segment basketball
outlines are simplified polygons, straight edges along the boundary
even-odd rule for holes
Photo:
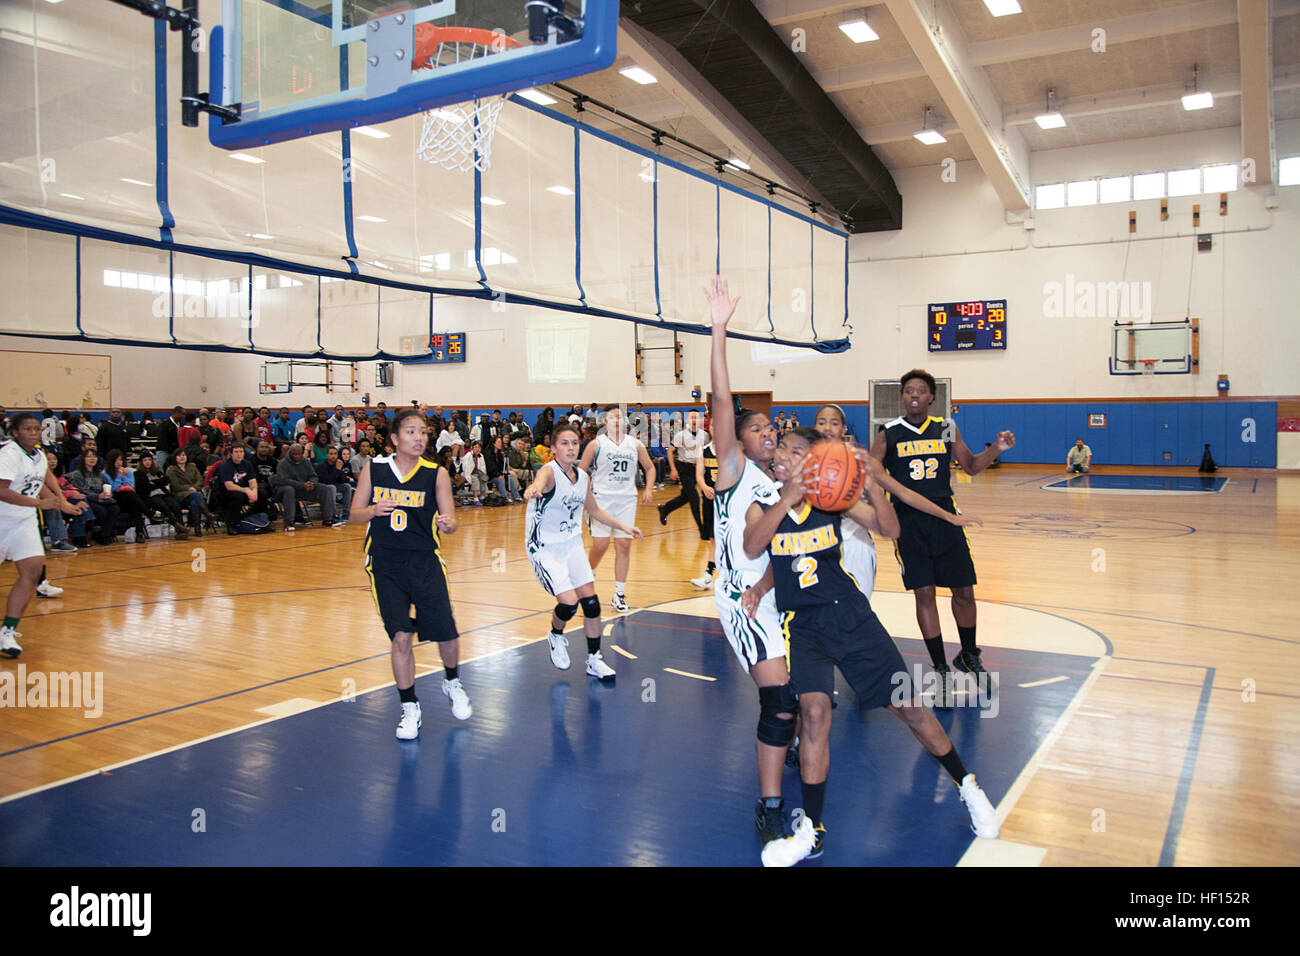
[[[806,495],[806,499],[812,506],[825,511],[837,512],[846,510],[860,498],[865,478],[865,473],[862,465],[853,453],[849,445],[841,441],[826,440],[814,445],[804,466],[805,472],[817,466],[811,478],[816,487]]]

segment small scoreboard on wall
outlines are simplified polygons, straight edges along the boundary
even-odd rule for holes
[[[407,363],[462,364],[467,361],[466,333],[462,332],[434,333],[426,339],[422,337],[414,336],[403,337],[401,345],[404,353],[410,354],[422,351],[427,347],[429,351],[429,355],[413,355],[402,360]]]
[[[971,301],[930,304],[928,308],[928,348],[929,352],[973,350],[1005,350],[1007,346],[1006,300],[973,300]]]

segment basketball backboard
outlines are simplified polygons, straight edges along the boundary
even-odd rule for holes
[[[431,109],[553,82],[608,67],[616,57],[618,4],[609,0],[546,3],[506,0],[222,0],[222,26],[213,32],[211,45],[213,98],[225,106],[241,104],[241,117],[236,122],[213,118],[208,129],[211,144],[228,149],[246,149],[320,133],[379,123]]]
[[[1195,342],[1199,330],[1197,322],[1189,320],[1144,323],[1116,322],[1112,328],[1109,370],[1111,375],[1170,374],[1188,374],[1193,372],[1198,351]]]

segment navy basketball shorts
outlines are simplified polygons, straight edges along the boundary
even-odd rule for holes
[[[449,597],[445,567],[436,551],[381,550],[368,553],[366,566],[377,607],[390,640],[399,632],[415,632],[419,642],[456,640],[458,634]],[[414,606],[415,616],[410,615]]]
[[[866,709],[911,703],[914,694],[903,658],[881,622],[864,599],[860,601],[840,601],[811,608],[803,608],[783,614],[788,647],[788,658],[791,684],[797,694],[822,693],[832,696],[835,685],[834,671],[837,667],[857,697],[860,709]]]
[[[974,565],[965,529],[931,515],[916,511],[897,502],[895,508],[900,524],[900,534],[894,545],[905,588],[909,590],[932,586],[955,588],[973,586],[977,583]],[[945,510],[957,513],[951,498],[934,502]]]

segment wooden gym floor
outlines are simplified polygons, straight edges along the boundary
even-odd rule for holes
[[[1255,865],[1300,863],[1300,779],[1292,743],[1300,732],[1300,696],[1288,681],[1300,668],[1297,584],[1300,567],[1300,478],[1266,472],[1223,472],[1229,481],[1218,493],[1173,495],[1043,488],[1065,476],[1043,466],[1006,466],[972,480],[954,476],[959,505],[986,521],[970,534],[979,580],[981,646],[1088,654],[1098,661],[1005,792],[990,793],[1004,820],[1001,841],[973,841],[967,864],[1120,865]],[[33,600],[20,626],[24,653],[16,662],[0,658],[0,672],[103,674],[102,714],[87,717],[84,708],[28,707],[0,710],[0,802],[19,801],[37,791],[257,723],[275,721],[354,692],[392,685],[387,648],[361,564],[361,527],[234,538],[222,533],[179,543],[169,538],[48,557],[49,579],[66,590],[58,600]],[[444,538],[467,686],[474,697],[473,660],[543,640],[552,602],[535,582],[522,549],[524,507],[460,509],[461,530]],[[648,537],[634,546],[627,596],[632,608],[709,616],[709,602],[687,580],[702,572],[707,553],[685,508],[660,527],[651,508],[641,507],[638,522]],[[896,638],[920,636],[889,545],[881,541],[874,607]],[[598,592],[609,607],[613,551],[597,571]],[[419,645],[419,675],[440,669],[435,648]],[[957,649],[955,626],[941,596],[949,656]],[[425,697],[425,738],[442,733],[429,712],[442,708]],[[1153,475],[1152,469],[1099,469],[1098,475]],[[477,697],[474,721],[500,719]],[[0,589],[7,591],[15,570],[0,566]],[[751,720],[752,700],[735,719]],[[390,730],[374,746],[393,746]]]

